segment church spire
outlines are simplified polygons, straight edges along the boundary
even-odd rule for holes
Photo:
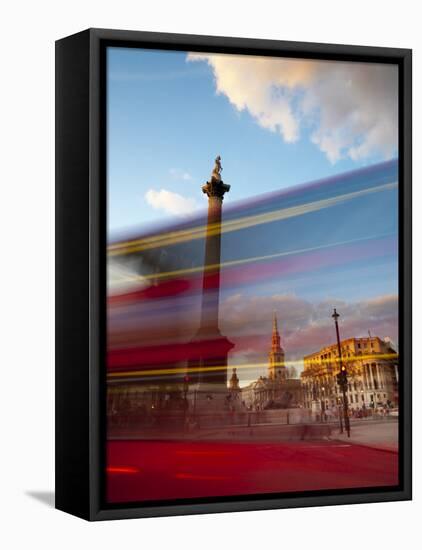
[[[276,313],[274,310],[273,317],[273,324],[272,331],[271,348],[269,354],[269,374],[270,378],[275,379],[282,379],[287,377],[286,372],[284,351],[281,345],[280,334],[278,328],[278,322]]]
[[[276,311],[274,309],[273,314],[273,333],[277,333],[278,332],[278,328],[277,319]]]
[[[275,310],[273,313],[273,322],[272,341],[271,352],[279,352],[281,351],[280,336],[278,329],[278,324],[276,312]]]

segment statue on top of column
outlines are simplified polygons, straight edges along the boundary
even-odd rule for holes
[[[214,181],[221,182],[221,172],[223,168],[222,169],[221,161],[221,157],[218,155],[215,160],[215,164],[211,175],[211,181]]]
[[[202,188],[203,193],[206,194],[209,198],[214,197],[219,198],[222,202],[224,194],[230,190],[230,186],[222,182],[221,175],[222,168],[221,163],[221,156],[216,156],[215,163],[212,172],[211,176],[210,181],[203,185]]]

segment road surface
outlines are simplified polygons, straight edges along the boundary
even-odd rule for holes
[[[398,453],[340,441],[315,440],[311,441],[274,443],[235,443],[224,441],[163,441],[116,440],[108,442],[107,457],[107,499],[109,503],[267,493],[398,485]]]

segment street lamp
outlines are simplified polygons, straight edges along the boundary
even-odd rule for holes
[[[340,371],[337,375],[337,381],[342,391],[343,397],[343,405],[344,423],[345,427],[348,437],[350,437],[350,421],[348,413],[348,403],[346,391],[347,389],[347,373],[346,366],[342,363],[342,358],[340,340],[338,322],[339,315],[334,307],[334,312],[332,316],[335,323],[339,361]]]
[[[340,433],[343,433],[343,425],[341,411],[341,399],[339,398],[337,398],[337,404],[339,415],[339,419]]]
[[[187,415],[188,409],[188,403],[187,396],[189,389],[190,377],[187,375],[185,375],[183,381],[183,386],[184,402],[183,400],[184,406],[184,426],[186,426]]]
[[[183,382],[184,398],[186,401],[187,395],[189,388],[190,377],[187,375],[185,375]]]

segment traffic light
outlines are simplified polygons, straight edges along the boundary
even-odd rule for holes
[[[189,389],[190,377],[187,375],[185,375],[183,379],[183,389],[186,395]]]
[[[336,375],[338,384],[342,389],[347,387],[347,375],[346,368],[343,366],[342,365],[341,371]]]

